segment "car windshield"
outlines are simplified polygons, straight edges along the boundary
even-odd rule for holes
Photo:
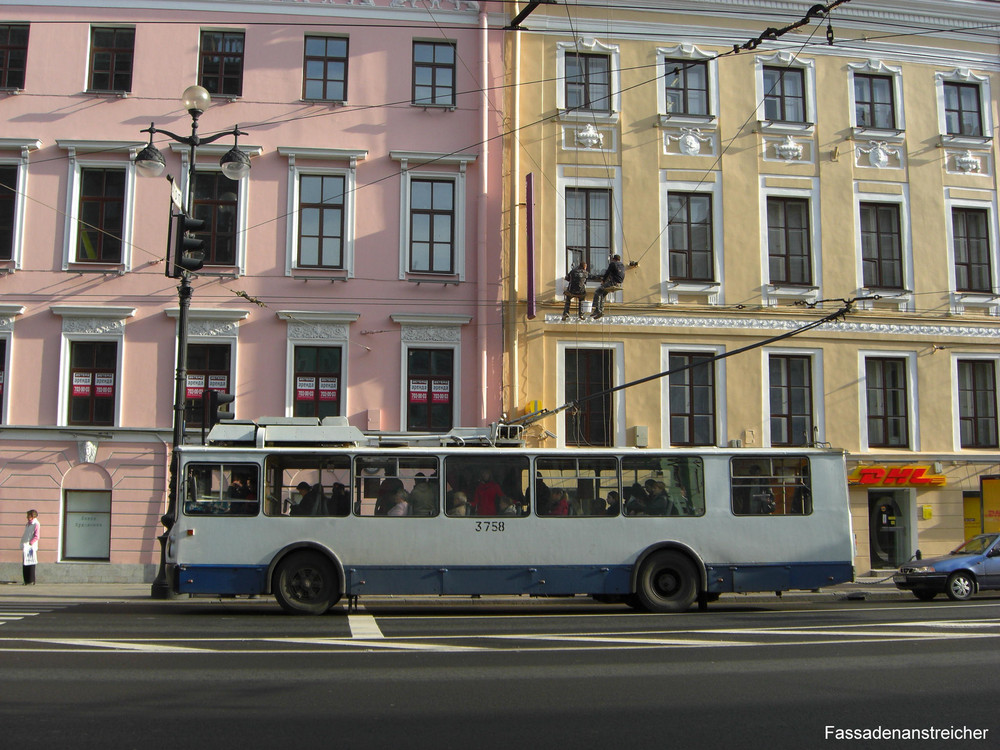
[[[950,553],[953,555],[970,554],[983,554],[992,545],[999,535],[995,534],[989,534],[987,535],[979,535],[968,540]]]

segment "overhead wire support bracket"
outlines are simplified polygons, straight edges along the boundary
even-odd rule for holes
[[[520,25],[539,5],[546,4],[557,4],[557,0],[530,0],[525,8],[522,9],[512,20],[510,24],[503,29],[505,30],[520,30]]]

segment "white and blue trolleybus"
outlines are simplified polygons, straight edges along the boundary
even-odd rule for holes
[[[503,425],[430,436],[366,434],[338,419],[279,418],[215,426],[207,445],[178,447],[176,501],[167,516],[166,573],[175,593],[231,596],[272,594],[287,612],[321,614],[345,598],[381,595],[586,595],[655,612],[683,611],[696,602],[702,608],[725,592],[811,590],[853,580],[853,544],[843,452],[810,448],[758,449],[524,448],[517,427]]]

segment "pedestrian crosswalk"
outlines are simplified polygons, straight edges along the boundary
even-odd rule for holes
[[[41,605],[29,602],[0,602],[0,626],[42,614],[44,614],[65,608],[63,606],[53,605]]]

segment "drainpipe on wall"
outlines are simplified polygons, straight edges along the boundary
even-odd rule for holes
[[[476,333],[477,337],[478,371],[480,381],[479,424],[484,425],[487,420],[489,391],[488,384],[489,376],[487,354],[488,347],[486,318],[489,314],[487,265],[488,261],[488,212],[487,197],[489,182],[489,116],[488,77],[489,73],[488,56],[488,19],[484,3],[479,16],[480,32],[480,76],[481,86],[480,109],[481,124],[480,191],[478,202],[477,283]]]

